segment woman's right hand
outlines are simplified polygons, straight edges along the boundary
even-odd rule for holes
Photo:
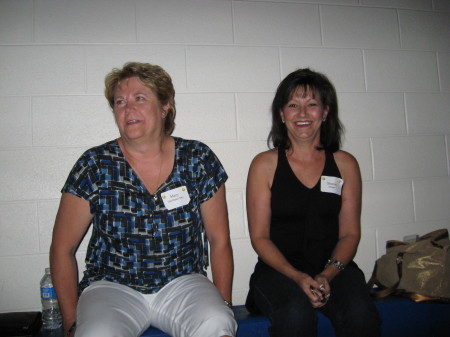
[[[313,307],[317,308],[321,307],[326,304],[326,302],[323,285],[322,285],[310,276],[308,274],[298,271],[297,275],[293,278],[294,280],[308,297]]]
[[[64,330],[64,337],[74,337],[75,335],[76,326],[75,323],[68,324],[70,325],[63,324]]]

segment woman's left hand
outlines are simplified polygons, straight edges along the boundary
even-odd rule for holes
[[[320,284],[319,285],[318,289],[312,289],[312,291],[317,293],[318,301],[312,304],[316,308],[318,308],[324,306],[327,302],[331,294],[331,291],[328,279],[323,275],[319,274],[315,276],[314,280],[318,282]]]

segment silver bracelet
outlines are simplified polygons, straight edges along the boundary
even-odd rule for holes
[[[230,308],[232,308],[232,302],[230,301],[224,300],[224,303]]]
[[[330,265],[332,265],[334,266],[340,271],[344,270],[345,266],[343,263],[333,258],[332,258],[328,260],[325,266],[326,267]]]

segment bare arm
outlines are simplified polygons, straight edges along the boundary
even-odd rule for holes
[[[76,308],[78,300],[78,272],[75,253],[92,219],[88,202],[69,193],[63,193],[55,222],[50,253],[50,263],[53,283],[58,299],[63,318],[63,326],[66,331],[76,320]]]
[[[201,205],[201,213],[205,228],[207,237],[211,248],[211,266],[213,282],[221,294],[224,300],[231,302],[231,297],[234,265],[233,264],[232,248],[230,238],[228,216],[225,191],[225,185],[222,185],[213,197]]]
[[[320,306],[320,300],[309,291],[311,286],[318,288],[320,284],[307,274],[300,271],[293,267],[274,244],[270,237],[270,229],[271,209],[270,205],[271,195],[271,185],[276,166],[277,157],[275,153],[269,151],[256,156],[250,167],[247,183],[247,213],[252,246],[260,258],[268,265],[274,269],[295,281],[310,299],[314,306]]]
[[[335,248],[331,257],[341,262],[346,265],[352,260],[356,253],[360,238],[361,233],[360,226],[362,187],[361,176],[358,163],[354,157],[344,151],[339,151],[334,154],[336,162],[341,172],[344,183],[342,191],[342,204],[339,216],[339,240]],[[339,271],[335,266],[327,266],[321,274],[330,281],[336,276]]]

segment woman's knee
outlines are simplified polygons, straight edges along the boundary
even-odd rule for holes
[[[137,330],[128,325],[122,324],[114,324],[113,322],[99,321],[87,321],[89,322],[84,322],[78,325],[75,333],[75,337],[135,337],[139,334]]]
[[[204,314],[206,315],[202,319],[197,321],[197,325],[193,330],[191,326],[190,331],[195,330],[192,334],[187,334],[194,336],[216,337],[225,336],[235,336],[237,328],[237,323],[234,317],[233,311],[229,308],[225,308],[225,310],[221,309],[217,309]]]
[[[371,337],[380,336],[381,319],[380,318],[376,307],[369,304],[370,305],[357,305],[342,313],[336,323],[336,332],[337,336],[344,336],[348,337],[355,336],[364,336]]]
[[[116,336],[121,337],[128,336],[133,337],[138,335],[149,323],[149,315],[147,306],[141,295],[135,291],[126,287],[108,282],[100,281],[87,288],[82,294],[79,300],[77,308],[77,322],[76,337],[89,337]]]
[[[317,317],[315,312],[311,305],[296,303],[288,303],[284,306],[279,308],[270,315],[269,318],[272,324],[271,329],[270,327],[271,336],[275,337],[280,336],[290,336],[294,337],[299,336],[316,336],[316,331]]]

